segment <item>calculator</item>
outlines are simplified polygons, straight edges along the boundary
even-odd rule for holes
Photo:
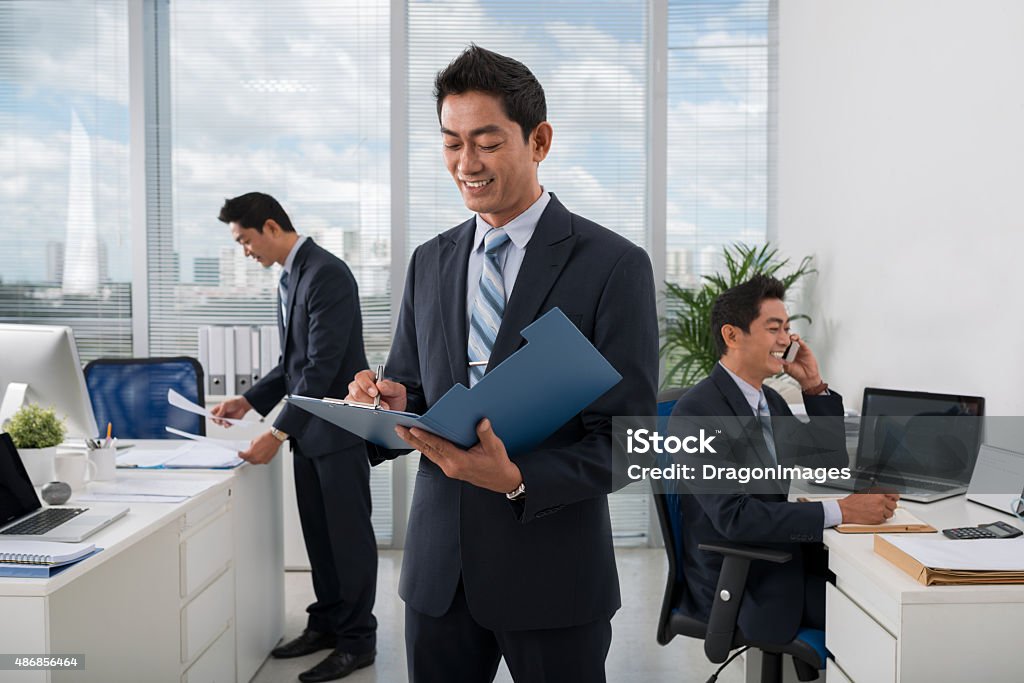
[[[955,540],[993,539],[1006,539],[1021,536],[1024,532],[1013,526],[1001,521],[995,523],[979,525],[975,527],[965,527],[945,529],[941,532],[949,538]]]

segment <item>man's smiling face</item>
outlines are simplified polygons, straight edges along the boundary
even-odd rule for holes
[[[498,97],[489,93],[471,91],[445,97],[441,109],[441,128],[446,166],[458,186],[466,207],[478,213],[492,226],[500,227],[527,209],[540,195],[541,190],[537,177],[537,164],[546,156],[550,143],[550,125],[545,122],[539,124],[524,142],[522,128],[507,116]]]

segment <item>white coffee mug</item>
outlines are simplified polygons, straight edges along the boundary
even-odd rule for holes
[[[56,455],[54,466],[55,477],[57,481],[62,481],[68,484],[73,491],[83,488],[87,480],[87,476],[96,472],[96,466],[82,453],[65,453]]]
[[[112,447],[96,449],[88,451],[88,459],[95,468],[90,477],[90,481],[106,481],[116,479],[116,448]]]

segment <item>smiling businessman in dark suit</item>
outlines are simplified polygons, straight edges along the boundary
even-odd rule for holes
[[[834,421],[814,422],[814,417],[843,416],[842,396],[827,389],[809,345],[791,332],[783,299],[786,287],[774,278],[760,275],[717,296],[711,312],[711,332],[721,357],[709,376],[679,398],[669,422],[669,431],[693,433],[700,426],[711,432],[730,433],[741,420],[758,427],[747,451],[744,436],[735,455],[760,457],[762,465],[846,466],[846,456],[842,425]],[[876,524],[893,515],[898,495],[854,494],[835,502],[789,502],[785,491],[770,493],[759,492],[679,495],[683,550],[683,576],[687,584],[685,606],[692,615],[707,622],[722,563],[722,555],[697,549],[699,544],[738,543],[768,546],[791,553],[793,559],[783,564],[752,562],[738,616],[739,629],[749,639],[781,644],[791,641],[801,625],[824,630],[825,568],[815,554],[821,543],[824,529],[840,523]],[[811,426],[797,425],[783,397],[762,382],[783,371],[800,383],[807,414],[813,417]],[[771,421],[774,426],[770,450],[756,416],[791,418]],[[793,340],[801,344],[794,362],[786,362],[781,356]],[[805,453],[791,452],[796,445],[805,446]]]
[[[346,431],[287,403],[269,430],[258,436],[240,456],[255,465],[271,461],[284,440],[291,440],[297,501],[304,539],[311,566],[316,601],[307,608],[309,616],[304,634],[271,652],[277,658],[299,657],[322,649],[334,649],[328,657],[298,677],[305,682],[335,680],[374,662],[377,624],[372,612],[376,590],[377,550],[370,517],[369,466],[365,442]],[[352,373],[366,366],[357,284],[344,262],[294,230],[287,214],[273,197],[260,193],[250,193],[226,201],[218,218],[229,225],[234,238],[247,255],[266,267],[276,263],[282,266],[277,308],[282,354],[279,364],[241,397],[231,398],[212,409],[215,417],[240,418],[252,408],[264,416],[285,396],[292,393],[319,398],[343,395]]]
[[[647,253],[625,239],[569,211],[538,183],[538,166],[550,149],[552,133],[540,84],[522,63],[472,45],[436,77],[435,88],[445,161],[473,218],[418,247],[411,260],[396,334],[387,365],[386,380],[376,383],[372,372],[362,371],[349,386],[350,398],[369,402],[378,391],[389,408],[422,413],[456,383],[471,385],[524,344],[519,331],[554,306],[562,310],[624,378],[535,449],[511,459],[486,419],[478,425],[479,443],[467,451],[421,430],[399,428],[399,434],[422,455],[412,504],[400,588],[406,607],[406,645],[410,679],[415,683],[492,681],[502,655],[517,683],[602,681],[611,635],[610,619],[620,604],[607,499],[612,487],[612,416],[654,414],[659,344],[652,272]],[[393,458],[402,452],[378,450],[378,458]]]

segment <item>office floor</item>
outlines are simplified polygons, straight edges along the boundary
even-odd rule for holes
[[[617,549],[617,559],[623,602],[623,606],[612,621],[613,639],[606,667],[609,683],[700,683],[707,680],[715,668],[704,659],[701,641],[677,638],[667,648],[657,645],[654,635],[665,582],[667,563],[662,549]],[[378,652],[375,665],[355,673],[344,680],[353,683],[400,683],[407,680],[404,646],[404,605],[396,593],[402,557],[401,551],[381,550],[380,556],[375,614],[378,620]],[[306,623],[305,607],[313,599],[309,572],[287,572],[285,579],[286,613],[286,639],[299,634]],[[254,683],[279,683],[296,680],[297,674],[311,667],[328,653],[324,651],[303,658],[284,660],[268,659],[253,679]],[[742,663],[737,661],[730,665],[719,678],[720,683],[739,683],[742,679]],[[511,679],[503,663],[496,679],[499,683],[511,683]]]

